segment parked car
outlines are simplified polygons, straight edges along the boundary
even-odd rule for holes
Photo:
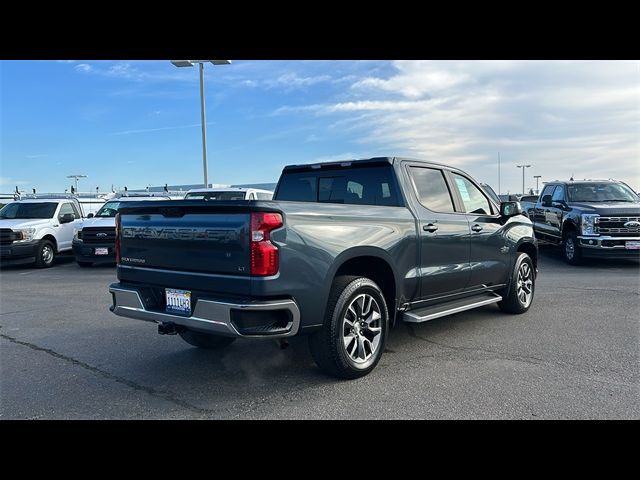
[[[35,263],[36,267],[44,268],[52,266],[57,255],[64,252],[71,251],[74,231],[82,222],[82,210],[76,198],[59,196],[55,198],[32,198],[16,200],[4,206],[0,211],[0,260],[6,264]]]
[[[598,181],[586,180],[584,181],[554,181],[546,184],[537,202],[529,214],[533,222],[537,238],[555,245],[561,245],[564,258],[567,263],[574,265],[581,263],[583,257],[626,258],[640,258],[640,199],[625,183],[612,180],[604,180]]]
[[[523,213],[526,217],[532,218],[532,211],[535,207],[538,200],[538,195],[526,195],[520,197],[520,202]]]
[[[273,192],[271,191],[252,188],[229,187],[225,188],[211,188],[193,189],[188,191],[184,198],[195,200],[202,199],[207,200],[215,200],[219,201],[224,200],[271,200],[273,196]]]
[[[204,348],[223,348],[240,337],[273,339],[308,333],[312,356],[323,371],[339,377],[354,378],[367,374],[375,367],[383,353],[389,327],[400,322],[422,322],[496,302],[503,311],[518,314],[528,311],[534,297],[538,252],[531,222],[521,214],[517,203],[502,203],[499,210],[470,176],[457,168],[420,161],[396,158],[375,158],[364,160],[289,166],[283,170],[272,202],[246,202],[187,200],[176,202],[132,202],[120,206],[117,218],[116,254],[118,280],[110,286],[113,314],[157,323],[160,334],[178,334],[189,344]]]
[[[89,267],[95,264],[115,263],[115,219],[119,206],[127,202],[149,200],[169,200],[170,196],[161,194],[154,195],[150,194],[128,194],[117,196],[106,202],[102,206],[95,214],[89,214],[87,219],[82,222],[75,230],[72,243],[73,250],[77,264],[82,267]]]

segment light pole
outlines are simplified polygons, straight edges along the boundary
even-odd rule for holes
[[[530,165],[517,165],[517,168],[522,168],[522,195],[525,195],[525,168],[528,168],[532,166]]]
[[[202,135],[203,160],[204,180],[204,187],[208,188],[208,170],[207,157],[206,134],[205,98],[204,91],[204,63],[210,62],[214,65],[226,65],[231,64],[231,60],[172,60],[171,63],[177,67],[192,67],[195,63],[199,64],[200,97],[201,111]]]
[[[540,177],[541,179],[541,175],[534,175],[534,177],[536,180],[536,194],[539,195],[539,182],[538,184]]]
[[[83,178],[87,178],[87,175],[70,175],[66,177],[69,178],[74,178],[75,180],[75,192],[77,195],[78,191],[78,179]]]

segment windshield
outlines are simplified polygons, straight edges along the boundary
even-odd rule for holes
[[[638,202],[638,196],[630,189],[622,184],[614,183],[581,183],[569,185],[567,190],[569,201],[576,202]]]
[[[98,211],[95,215],[95,217],[114,217],[117,213],[118,208],[121,202],[117,201],[110,202],[106,202]]]
[[[0,219],[45,219],[52,218],[57,208],[58,204],[54,202],[32,203],[22,203],[16,202],[7,205],[0,210]]]
[[[245,192],[231,191],[220,191],[218,192],[196,192],[188,193],[185,197],[185,199],[198,200],[245,200]]]

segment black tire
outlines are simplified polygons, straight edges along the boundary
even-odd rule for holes
[[[77,261],[77,263],[79,266],[85,268],[90,267],[94,264],[91,262],[85,262]]]
[[[387,306],[382,292],[376,283],[366,277],[342,276],[335,279],[330,293],[325,316],[323,328],[309,337],[309,345],[313,358],[322,371],[330,375],[341,378],[353,379],[365,376],[373,370],[379,361],[383,353],[388,332],[389,318]],[[375,334],[365,326],[365,321],[353,321],[357,325],[357,334],[353,334],[354,330],[349,328],[345,322],[347,311],[354,301],[364,294],[364,302],[369,297],[376,301],[369,304],[369,313],[379,309],[380,318],[374,321],[368,320],[380,331]],[[352,359],[347,350],[350,346],[359,358],[361,345],[364,354],[361,362]],[[345,331],[352,337],[352,342],[345,346]],[[369,356],[367,359],[367,347],[364,339],[359,342],[358,337],[367,338]],[[374,351],[376,335],[380,335]],[[356,318],[363,319],[364,315]]]
[[[581,248],[578,241],[576,232],[570,230],[565,236],[562,245],[562,252],[565,262],[571,265],[580,265],[582,262],[582,255]]]
[[[519,252],[515,263],[510,284],[508,288],[501,292],[503,300],[498,303],[499,308],[505,312],[515,314],[521,314],[527,312],[533,302],[535,291],[535,282],[536,278],[535,269],[532,259],[525,253]],[[530,298],[528,302],[523,301],[519,295],[518,286],[519,275],[523,264],[527,265],[531,276],[530,290]]]
[[[230,337],[208,334],[197,332],[191,330],[187,330],[179,333],[180,337],[189,344],[199,348],[210,349],[221,349],[228,346],[235,341],[235,337]]]
[[[48,268],[52,266],[55,261],[56,252],[54,244],[48,240],[42,240],[38,245],[36,253],[36,258],[35,263],[36,267],[41,268]]]

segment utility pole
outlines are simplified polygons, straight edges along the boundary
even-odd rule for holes
[[[539,182],[538,184],[540,177],[541,179],[541,175],[534,175],[534,177],[536,180],[536,194],[539,195]]]
[[[75,192],[76,194],[79,193],[78,190],[78,179],[83,178],[87,178],[87,175],[70,175],[66,177],[69,178],[74,178],[75,180]]]
[[[517,168],[522,168],[522,195],[525,195],[525,169],[530,167],[533,165],[517,165]]]

